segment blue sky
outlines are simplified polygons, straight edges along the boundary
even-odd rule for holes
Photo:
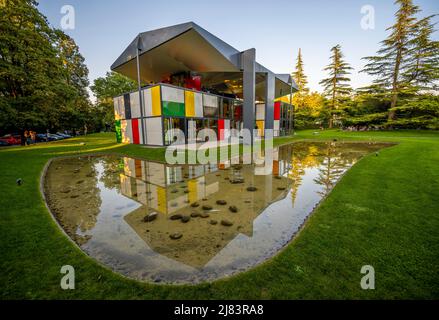
[[[196,0],[173,1],[169,0],[141,1],[137,0],[40,0],[39,9],[54,27],[61,27],[61,6],[72,5],[75,9],[75,30],[64,30],[75,39],[90,71],[89,75],[91,82],[96,78],[105,75],[114,61],[138,33],[183,22],[193,21],[239,50],[255,47],[257,61],[277,73],[289,73],[293,71],[298,50],[301,47],[306,71],[311,89],[321,91],[319,81],[326,76],[322,69],[329,63],[330,47],[340,43],[347,60],[355,69],[351,75],[353,88],[369,84],[371,79],[366,75],[358,72],[364,64],[361,58],[368,55],[373,55],[379,47],[379,42],[387,36],[385,29],[393,23],[393,16],[396,9],[392,0],[259,0],[224,0],[220,1]],[[360,23],[363,16],[360,9],[365,5],[372,5],[375,10],[375,30],[363,30]],[[413,0],[422,10],[421,16],[439,13],[439,0]],[[439,33],[435,32],[434,38],[439,40]]]

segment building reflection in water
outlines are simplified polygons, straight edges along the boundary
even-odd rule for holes
[[[126,215],[124,219],[141,238],[156,252],[194,267],[199,268],[204,266],[220,251],[240,233],[252,238],[254,219],[271,203],[285,197],[288,191],[290,180],[287,176],[288,166],[285,160],[277,160],[277,151],[274,156],[273,167],[269,171],[279,178],[273,179],[272,174],[266,174],[267,170],[266,165],[232,165],[230,160],[224,163],[203,165],[170,165],[125,157],[121,159],[124,169],[120,176],[122,194],[142,204],[142,206]],[[144,217],[157,213],[157,218],[148,223],[143,222]],[[189,221],[184,223],[179,219],[170,219],[179,215],[190,217]],[[177,241],[171,239],[170,235],[177,233],[183,236]],[[227,221],[230,226],[222,226],[220,221]],[[231,212],[230,206],[236,207],[238,212]],[[248,186],[255,187],[256,191],[248,191]],[[255,155],[263,160],[263,154]]]
[[[116,271],[133,278],[153,281],[177,283],[192,283],[219,278],[245,270],[269,258],[288,243],[320,200],[330,191],[344,172],[364,155],[387,146],[382,144],[297,142],[274,149],[267,166],[263,160],[268,158],[262,153],[252,155],[255,163],[246,165],[234,164],[238,159],[229,159],[223,163],[203,165],[174,165],[125,157],[111,156],[81,157],[54,160],[47,170],[44,188],[49,207],[66,232],[86,253]]]

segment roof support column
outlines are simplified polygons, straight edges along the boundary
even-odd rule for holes
[[[274,129],[274,108],[275,86],[275,78],[274,74],[270,73],[267,73],[266,76],[265,100],[265,126],[264,124],[265,129]]]
[[[243,126],[244,130],[249,130],[249,134],[243,134],[244,140],[244,144],[249,145],[253,145],[254,138],[255,118],[255,74],[255,49],[253,48],[242,52],[241,55],[241,65],[243,72]]]

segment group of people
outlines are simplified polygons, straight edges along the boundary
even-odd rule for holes
[[[24,133],[25,145],[29,145],[37,143],[36,142],[36,132],[34,131],[30,131],[26,130]]]

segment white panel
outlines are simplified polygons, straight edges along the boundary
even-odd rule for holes
[[[184,90],[166,86],[162,86],[162,101],[169,101],[181,103],[184,103]]]
[[[142,126],[142,119],[138,119],[138,123],[139,137],[139,144],[145,144],[144,139],[143,131]]]
[[[125,112],[123,96],[118,96],[120,97],[116,97],[113,99],[114,105],[115,116],[116,120],[121,119],[125,119]]]
[[[203,117],[203,95],[200,93],[194,93],[194,97],[195,113],[195,117]]]
[[[193,120],[188,120],[188,134],[187,132],[188,140],[188,144],[197,142],[196,141],[196,122]]]
[[[274,120],[274,128],[273,126],[274,132],[274,136],[279,136],[279,130],[280,124],[280,120]]]
[[[147,162],[148,169],[148,173],[149,175],[147,181],[153,184],[158,185],[164,187],[166,186],[165,167],[165,165],[160,163],[150,162],[148,164]]]
[[[139,118],[141,117],[140,110],[139,94],[138,91],[136,92],[130,93],[130,98],[131,114],[131,118]]]
[[[149,207],[157,210],[158,208],[158,199],[157,190],[157,186],[150,184],[148,184],[150,191]]]
[[[219,190],[219,183],[217,182],[215,182],[211,184],[205,186],[205,193],[207,193],[203,196],[208,196],[218,192]]]
[[[226,119],[224,121],[224,138],[225,140],[230,138],[231,134],[230,129],[231,131],[230,124],[230,120]]]
[[[142,204],[147,205],[147,195],[146,191],[147,191],[145,182],[141,180],[137,180],[137,200],[142,203]]]
[[[145,117],[152,116],[152,101],[151,88],[150,88],[143,90],[143,94],[144,108],[144,113]]]
[[[265,104],[257,104],[256,107],[256,120],[265,120]]]
[[[120,174],[121,189],[121,193],[126,196],[129,197],[133,196],[132,195],[131,184],[131,179],[128,177],[122,174]]]
[[[125,157],[123,158],[124,164],[124,172],[126,176],[135,177],[135,160],[131,158]]]
[[[121,119],[125,119],[126,118],[125,113],[124,97],[123,96],[119,96],[121,97],[118,97],[119,101],[119,112],[121,116]]]
[[[162,118],[160,117],[156,117],[152,118],[144,119],[146,133],[147,139],[147,143],[145,144],[154,145],[158,145],[162,146],[163,145],[162,126]]]
[[[122,142],[125,143],[132,143],[132,129],[131,120],[123,120],[121,121],[122,137]]]
[[[125,143],[131,143],[133,139],[132,134],[133,136],[133,133],[131,127],[131,120],[121,120],[120,124],[122,131],[122,142]]]
[[[214,107],[217,108],[218,106],[218,97],[216,96],[205,94],[203,94],[203,98],[204,106],[210,107]]]

